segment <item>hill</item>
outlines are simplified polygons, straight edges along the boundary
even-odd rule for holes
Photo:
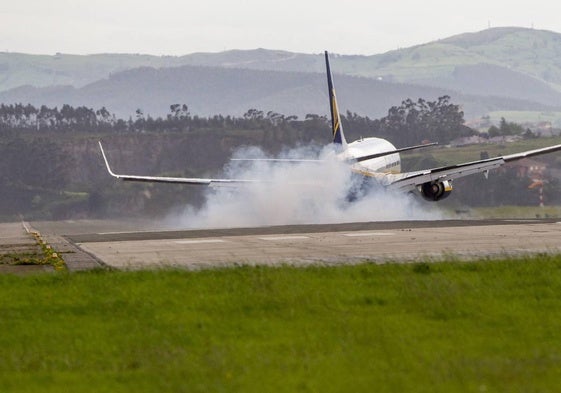
[[[52,56],[44,55],[33,55],[17,53],[0,52],[0,91],[3,91],[27,85],[35,87],[45,87],[63,85],[69,85],[75,87],[81,87],[107,77],[114,73],[134,68],[147,66],[154,67],[170,67],[177,66],[182,64],[179,58],[170,56],[161,57],[148,55],[118,54],[79,55],[63,54],[58,53]]]
[[[124,54],[101,54],[85,56],[58,54],[52,56],[0,53],[0,102],[7,103],[19,102],[106,106],[121,115],[130,116],[137,107],[158,115],[174,102],[186,102],[197,114],[239,114],[251,107],[274,110],[287,114],[324,113],[324,100],[318,99],[318,92],[324,92],[323,80],[324,62],[322,54],[305,54],[263,49],[226,51],[217,53],[196,53],[179,57]],[[549,31],[511,27],[487,29],[479,32],[462,34],[433,42],[370,56],[350,56],[332,55],[332,66],[336,73],[360,78],[355,80],[358,90],[351,90],[341,103],[354,112],[376,116],[408,97],[430,99],[439,94],[448,94],[465,107],[466,113],[481,116],[489,110],[541,109],[561,103],[561,34]],[[340,90],[354,83],[337,75],[337,85]],[[166,80],[174,77],[182,78],[177,84]],[[388,94],[383,103],[378,96]],[[380,90],[368,93],[365,88]],[[119,88],[133,89],[123,93]]]
[[[556,98],[561,90],[561,34],[553,32],[519,28],[495,28],[476,33],[464,34],[426,44],[378,55],[371,57],[370,71],[362,71],[371,76],[377,74],[390,80],[444,87],[460,91],[486,95],[490,94],[529,99],[547,103]],[[474,80],[487,87],[482,89],[473,85]],[[464,78],[469,71],[470,79]]]
[[[119,117],[128,118],[138,109],[154,117],[167,115],[171,103],[187,104],[192,114],[207,116],[217,114],[240,116],[252,108],[302,117],[309,113],[328,114],[326,79],[324,73],[281,72],[194,66],[183,66],[171,68],[157,68],[143,67],[114,74],[107,78],[79,88],[69,86],[37,87],[25,86],[0,93],[0,102],[11,103],[18,102],[60,107],[64,104],[97,108],[104,106]],[[388,108],[409,97],[433,100],[442,95],[450,95],[455,103],[461,104],[468,117],[497,110],[547,110],[546,106],[526,101],[496,97],[481,97],[462,94],[446,89],[420,86],[412,84],[392,83],[361,77],[336,75],[339,100],[342,109],[373,117],[386,116]]]

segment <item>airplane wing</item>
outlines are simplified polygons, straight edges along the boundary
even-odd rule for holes
[[[525,158],[544,154],[561,150],[561,144],[553,146],[502,156],[460,164],[398,174],[370,173],[369,176],[375,177],[382,185],[388,188],[403,191],[412,191],[425,183],[450,181],[462,177],[477,173],[483,173],[501,166],[507,163]],[[262,183],[267,181],[254,179],[229,179],[197,178],[168,177],[128,175],[117,174],[112,171],[100,140],[99,143],[100,149],[110,176],[127,181],[169,183],[214,186],[234,186],[243,184]],[[321,160],[295,160],[306,162],[321,162]],[[381,156],[389,154],[391,152],[382,152]],[[411,148],[425,147],[423,145]]]
[[[125,175],[114,173],[110,167],[109,163],[104,151],[104,150],[100,140],[98,143],[108,171],[111,176],[126,181],[149,182],[171,183],[195,185],[218,186],[255,183],[259,180],[243,179],[224,179],[202,178],[165,177],[149,176]]]
[[[403,191],[412,190],[419,186],[428,182],[433,182],[437,181],[442,182],[452,180],[469,175],[477,173],[482,173],[499,167],[506,163],[529,157],[540,155],[561,150],[561,144],[543,148],[502,156],[460,164],[430,169],[412,172],[408,172],[392,175],[385,175],[386,177],[382,182],[389,188]]]

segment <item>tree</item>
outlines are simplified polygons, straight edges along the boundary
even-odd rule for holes
[[[445,95],[434,101],[427,101],[421,98],[415,102],[410,99],[404,100],[400,106],[393,106],[388,111],[388,115],[381,119],[379,123],[379,134],[401,145],[408,145],[417,144],[424,140],[430,140],[445,143],[462,136],[474,135],[474,131],[464,125],[464,114],[458,105],[449,103],[450,97]]]
[[[520,125],[516,123],[512,122],[507,122],[502,116],[498,127],[494,125],[489,128],[488,132],[490,137],[502,136],[517,135],[521,135],[525,132],[524,128]]]

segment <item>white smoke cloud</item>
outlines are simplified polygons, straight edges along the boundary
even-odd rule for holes
[[[235,187],[225,187],[209,188],[204,206],[198,209],[188,205],[180,212],[174,212],[173,217],[169,219],[173,225],[188,228],[219,228],[301,224],[317,224],[351,222],[440,219],[441,215],[436,207],[410,195],[374,188],[361,198],[353,202],[348,201],[348,191],[358,179],[351,175],[348,164],[336,159],[334,149],[329,146],[321,150],[307,147],[289,150],[278,158],[299,159],[318,159],[322,162],[281,163],[268,161],[234,161],[225,169],[225,177],[239,179],[256,179],[257,183]],[[233,158],[255,158],[264,159],[268,158],[259,148],[250,148],[237,151]]]

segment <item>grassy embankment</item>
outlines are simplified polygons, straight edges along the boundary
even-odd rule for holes
[[[501,118],[505,118],[507,121],[522,124],[528,122],[534,123],[543,122],[550,122],[553,126],[557,128],[561,127],[561,112],[553,111],[543,112],[545,111],[494,111],[496,112],[489,112],[490,120],[497,124],[500,122]]]
[[[517,142],[501,144],[479,144],[457,147],[440,146],[426,149],[415,153],[410,153],[403,156],[414,166],[418,160],[424,157],[431,157],[437,161],[440,165],[451,165],[480,159],[480,154],[484,151],[488,153],[489,157],[493,157],[510,154],[561,144],[561,137],[550,137],[546,138],[541,138],[522,140]],[[552,153],[544,157],[553,158],[556,162],[561,162],[560,153]],[[413,167],[405,169],[409,170],[414,170],[419,168]]]
[[[470,217],[481,219],[510,219],[514,218],[519,219],[561,218],[561,206],[546,206],[542,207],[536,206],[519,206],[505,205],[507,206],[487,207],[481,207],[473,208],[468,211]]]
[[[324,268],[237,268],[194,272],[166,271],[61,273],[32,276],[0,276],[0,392],[57,392],[63,390],[76,392],[165,391],[205,392],[210,391],[266,391],[487,392],[557,391],[561,374],[561,257],[540,257],[517,260],[401,265],[365,265]]]

